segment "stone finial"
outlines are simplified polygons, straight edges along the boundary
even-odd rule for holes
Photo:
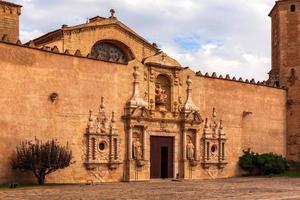
[[[205,126],[204,127],[206,128],[210,127],[208,125],[208,118],[205,118]]]
[[[223,76],[221,75],[220,74],[219,79],[223,79]]]
[[[59,50],[57,46],[55,46],[50,50],[55,53],[59,53]]]
[[[186,101],[181,110],[183,111],[181,112],[188,113],[198,111],[199,111],[199,109],[194,103],[192,99],[192,79],[191,81],[190,76],[187,76],[187,82],[186,80],[187,86],[187,97]]]
[[[243,82],[243,80],[240,76],[239,81],[242,82]]]
[[[255,79],[251,79],[250,83],[256,84],[255,83]]]
[[[104,106],[104,98],[102,95],[101,99],[98,113],[97,120],[97,131],[99,134],[102,130],[106,129],[107,126],[106,121],[107,123],[107,119]]]
[[[92,116],[93,110],[89,110],[89,121],[93,121]]]
[[[64,53],[64,54],[69,55],[70,55],[70,53],[68,49],[66,49]]]
[[[105,97],[101,96],[100,105],[100,110],[104,110],[105,108],[104,102],[104,98]]]
[[[115,13],[116,13],[114,9],[110,9],[111,16],[109,17],[111,18],[115,18]]]
[[[131,98],[128,102],[127,104],[129,108],[144,107],[148,107],[148,103],[140,96],[139,84],[139,80],[140,73],[136,70],[138,70],[138,67],[136,66],[134,66],[133,79],[134,77],[133,88],[133,94]]]
[[[233,77],[232,80],[235,81],[236,81],[236,77]]]
[[[220,120],[220,124],[219,128],[222,129],[223,129],[223,120]]]
[[[115,112],[112,112],[111,122],[114,123],[116,122],[115,117]]]
[[[16,43],[18,45],[22,45],[22,43],[19,39]]]
[[[217,76],[216,72],[213,72],[212,77],[217,78]]]
[[[228,73],[225,78],[226,79],[230,80],[230,75]]]
[[[80,50],[76,50],[75,54],[73,55],[78,56],[80,56],[81,58],[82,55]]]
[[[32,41],[30,41],[28,46],[30,47],[34,47],[32,48],[36,47],[34,41],[30,40]]]
[[[245,83],[249,83],[249,80],[247,79],[246,78]]]
[[[89,131],[91,131],[93,127],[93,120],[92,116],[93,112],[92,110],[89,110],[89,116],[88,123],[88,127]]]
[[[213,118],[217,117],[216,108],[213,108],[212,118],[213,116]]]
[[[208,72],[204,74],[206,75],[204,76],[209,77],[210,76]]]
[[[197,77],[198,76],[202,76],[202,75],[201,71],[197,71],[199,72],[196,72]]]

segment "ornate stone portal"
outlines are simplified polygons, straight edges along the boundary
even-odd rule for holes
[[[133,92],[132,96],[128,101],[125,108],[125,114],[123,117],[125,123],[127,156],[126,167],[125,180],[129,181],[146,180],[150,178],[151,170],[151,164],[150,150],[151,148],[150,139],[155,136],[173,138],[174,144],[173,155],[173,163],[169,163],[173,168],[174,173],[171,178],[179,177],[184,178],[193,178],[190,174],[194,169],[203,167],[206,168],[210,165],[201,154],[202,150],[209,140],[215,141],[206,135],[201,136],[202,132],[202,118],[200,114],[200,110],[194,103],[192,99],[192,81],[189,75],[186,80],[187,87],[186,92],[186,98],[185,102],[175,101],[175,99],[180,99],[178,91],[181,86],[178,82],[177,78],[179,67],[160,68],[162,63],[156,67],[153,58],[148,68],[149,75],[145,74],[144,83],[148,89],[146,92],[147,96],[143,98],[140,95],[140,76],[139,67],[135,66],[133,74]],[[213,148],[225,149],[225,138],[223,137],[222,126],[217,126],[221,137],[222,142]],[[217,164],[220,168],[226,166],[224,154],[220,155],[224,160],[218,160]],[[158,59],[162,59],[169,60],[162,55],[161,58],[157,56]],[[213,152],[217,152],[217,149],[212,149]],[[204,139],[206,143],[200,142]],[[161,155],[153,155],[160,157]],[[151,80],[156,79],[156,81]]]
[[[214,168],[211,166],[217,166],[218,170],[226,166],[225,151],[225,146],[226,138],[223,129],[222,121],[218,122],[216,119],[216,112],[214,108],[212,118],[210,122],[206,118],[202,137],[202,118],[200,114],[200,110],[193,101],[192,96],[192,79],[187,75],[186,83],[187,87],[186,92],[186,100],[181,103],[180,93],[176,92],[180,90],[181,85],[177,83],[176,78],[179,68],[173,67],[166,69],[160,67],[154,66],[152,62],[147,71],[156,75],[156,81],[151,81],[151,75],[146,75],[144,79],[144,88],[148,88],[146,97],[141,97],[140,92],[141,88],[140,83],[140,68],[135,65],[133,73],[133,88],[132,97],[127,101],[123,118],[125,127],[125,139],[126,159],[124,176],[125,180],[129,181],[148,180],[153,169],[151,158],[152,148],[150,141],[152,137],[156,137],[164,138],[168,138],[168,141],[173,141],[173,144],[168,143],[167,147],[160,145],[156,152],[162,152],[152,156],[161,158],[160,163],[167,162],[168,168],[174,174],[167,173],[167,178],[184,178],[188,179],[193,178],[193,171],[198,170],[201,166],[205,169]],[[119,159],[120,151],[119,136],[115,124],[115,117],[113,112],[109,123],[104,107],[104,99],[102,96],[99,112],[96,118],[94,119],[91,111],[86,135],[87,145],[86,165],[89,170],[99,169],[99,166],[106,166],[111,170],[115,169],[122,163]],[[166,149],[167,157],[163,159],[162,149]],[[151,106],[154,98],[155,107]],[[178,98],[178,102],[174,100]]]

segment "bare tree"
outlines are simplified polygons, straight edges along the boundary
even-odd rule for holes
[[[16,170],[20,170],[22,172],[28,171],[32,171],[37,179],[39,184],[42,185],[44,184],[46,175],[56,171],[56,170],[61,169],[68,167],[71,163],[72,157],[72,151],[69,149],[68,144],[65,146],[60,146],[57,140],[50,140],[45,143],[36,139],[34,143],[31,141],[26,141],[22,142],[17,146],[15,154],[11,160],[11,165],[12,169]]]

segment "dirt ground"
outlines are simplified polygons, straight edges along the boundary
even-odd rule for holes
[[[64,200],[79,199],[83,200],[92,199],[150,199],[182,199],[186,200],[191,199],[228,199],[232,200],[236,199],[241,200],[253,199],[258,200],[268,199],[277,200],[282,199],[286,200],[295,199],[300,200],[300,178],[290,178],[280,177],[278,178],[235,178],[216,180],[179,181],[163,180],[155,180],[147,182],[123,183],[106,183],[92,186],[86,185],[75,185],[53,186],[36,187],[13,189],[0,189],[0,199],[7,200],[37,200],[41,199],[54,200]]]

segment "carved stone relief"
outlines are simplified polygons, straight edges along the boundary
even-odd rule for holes
[[[205,125],[202,140],[202,148],[203,146],[202,153],[202,166],[205,168],[209,168],[213,166],[217,166],[219,169],[224,168],[227,163],[225,153],[225,149],[226,137],[223,128],[222,120],[217,121],[217,116],[215,108],[213,108],[213,112],[212,116],[210,120],[207,118],[205,120]]]
[[[163,111],[167,110],[170,111],[171,111],[171,84],[169,78],[166,76],[161,74],[157,76],[155,84],[155,104],[156,110]]]
[[[115,169],[121,162],[119,159],[120,150],[119,137],[117,130],[115,126],[115,115],[113,111],[109,122],[106,115],[104,105],[104,99],[102,96],[100,108],[97,116],[94,118],[91,110],[89,118],[88,127],[85,136],[86,137],[87,151],[85,162],[87,168],[92,170],[103,164],[108,166],[110,170],[111,169]]]
[[[102,60],[107,61],[125,64],[127,64],[128,60],[127,56],[126,55],[121,48],[112,43],[99,41],[92,47],[91,54],[92,57]]]

